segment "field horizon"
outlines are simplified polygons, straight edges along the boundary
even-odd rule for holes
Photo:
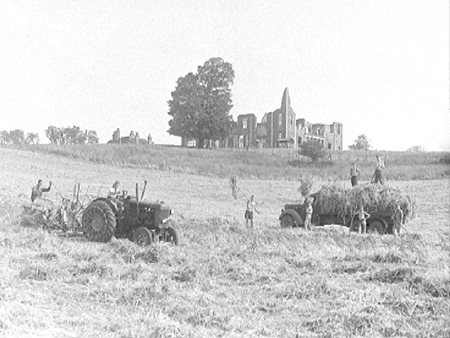
[[[163,150],[158,150],[138,162],[142,150],[135,154],[128,148],[53,147],[46,149],[20,149],[0,148],[0,177],[3,185],[0,191],[0,337],[118,337],[122,338],[217,337],[450,337],[450,311],[449,176],[438,176],[449,168],[439,164],[427,170],[425,163],[435,162],[441,154],[409,159],[417,177],[429,171],[428,176],[442,179],[386,180],[388,184],[411,196],[417,204],[417,217],[406,225],[402,237],[351,234],[343,227],[316,227],[311,233],[300,229],[281,229],[278,218],[283,205],[300,201],[299,180],[302,175],[314,175],[314,170],[299,174],[299,167],[279,167],[275,174],[266,177],[267,169],[261,169],[271,158],[252,151],[247,159],[251,168],[259,167],[259,176],[244,168],[245,152],[169,151],[165,154],[174,158],[161,167]],[[136,182],[149,181],[146,199],[163,201],[175,210],[174,223],[181,234],[180,247],[159,243],[143,249],[125,239],[114,239],[108,243],[91,243],[80,237],[70,237],[36,227],[20,226],[21,205],[29,201],[30,189],[40,177],[46,185],[50,179],[55,185],[46,196],[57,204],[61,195],[70,197],[75,182],[81,182],[84,190],[94,185],[107,188],[118,179],[122,188],[132,192]],[[246,229],[244,219],[245,201],[249,194],[254,195],[262,214],[256,215],[255,229]],[[350,181],[329,172],[321,178],[349,187]],[[234,199],[229,182],[231,176],[238,176],[239,195]],[[277,160],[289,161],[289,153],[275,154],[270,169],[276,168]],[[408,164],[399,164],[387,154],[390,167],[406,168]],[[344,154],[335,172],[348,168]],[[118,157],[101,163],[106,150]],[[220,167],[220,156],[231,162]],[[125,161],[134,157],[136,161],[128,166]],[[372,167],[369,154],[367,170]]]
[[[380,155],[386,164],[384,175],[387,180],[425,180],[446,178],[450,177],[450,166],[446,163],[439,162],[442,158],[450,156],[449,152],[419,152],[377,151],[373,150],[365,151],[355,151],[351,150],[328,152],[328,157],[313,164],[309,158],[299,155],[299,149],[271,149],[267,148],[255,149],[204,149],[158,146],[102,144],[80,145],[50,145],[22,145],[8,146],[8,148],[55,155],[94,163],[111,165],[117,167],[148,169],[200,175],[223,177],[238,176],[236,177],[270,180],[297,180],[302,177],[316,176],[326,181],[331,180],[344,180],[348,178],[351,164],[355,161],[362,172],[361,180],[370,181],[374,171],[376,155]]]

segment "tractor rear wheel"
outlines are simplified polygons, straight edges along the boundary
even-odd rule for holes
[[[153,241],[153,237],[152,234],[147,228],[143,227],[138,227],[133,233],[132,238],[132,242],[133,242],[140,246],[146,246],[150,245]]]
[[[106,242],[110,241],[114,234],[116,226],[116,219],[113,211],[109,205],[104,202],[100,201],[95,201],[89,205],[83,213],[82,218],[82,223],[83,231],[88,239],[88,240],[96,242]]]
[[[384,227],[383,223],[377,220],[375,220],[371,222],[370,223],[368,226],[368,232],[372,234],[376,234],[383,235],[385,231],[384,232]]]
[[[168,227],[163,236],[164,241],[176,245],[180,244],[179,243],[179,237],[177,232],[174,228],[170,227]]]
[[[281,227],[286,228],[293,228],[294,226],[294,220],[292,216],[290,215],[284,215],[281,219]]]

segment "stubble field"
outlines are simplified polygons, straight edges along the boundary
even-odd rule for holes
[[[416,219],[408,224],[402,238],[349,234],[346,229],[332,227],[306,232],[301,229],[281,229],[277,218],[284,204],[299,201],[298,182],[238,179],[239,195],[237,201],[232,197],[229,179],[146,169],[123,168],[77,161],[72,159],[17,150],[0,149],[0,244],[0,337],[350,337],[450,337],[449,180],[409,181],[391,181],[387,182],[413,197],[418,205]],[[140,248],[126,240],[114,240],[106,244],[88,243],[82,238],[65,238],[33,228],[25,228],[18,225],[20,205],[29,199],[31,188],[39,178],[54,181],[54,188],[47,196],[56,200],[57,192],[69,196],[75,183],[108,187],[118,179],[123,189],[133,192],[135,182],[149,181],[146,198],[163,201],[175,209],[174,221],[182,236],[179,248],[159,243],[148,248]],[[245,195],[253,194],[260,210],[254,230],[245,229]],[[340,183],[349,188],[349,181]]]

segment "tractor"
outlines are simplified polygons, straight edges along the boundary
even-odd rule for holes
[[[177,232],[170,223],[170,217],[173,213],[173,210],[162,202],[156,202],[152,203],[148,201],[142,200],[147,183],[145,180],[141,198],[139,198],[139,191],[137,182],[136,184],[136,196],[129,196],[127,191],[123,191],[118,197],[96,198],[85,208],[82,214],[80,231],[82,231],[90,241],[101,242],[107,242],[114,236],[117,238],[127,238],[141,246],[145,246],[149,245],[154,241],[160,241],[167,242],[178,245],[179,237]]]

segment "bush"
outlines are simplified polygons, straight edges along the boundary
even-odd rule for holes
[[[311,140],[300,144],[299,147],[300,149],[299,154],[310,158],[314,162],[318,161],[318,160],[323,158],[327,155],[325,150],[319,142],[311,141]]]
[[[444,164],[450,164],[450,154],[446,154],[439,159],[439,163]]]

